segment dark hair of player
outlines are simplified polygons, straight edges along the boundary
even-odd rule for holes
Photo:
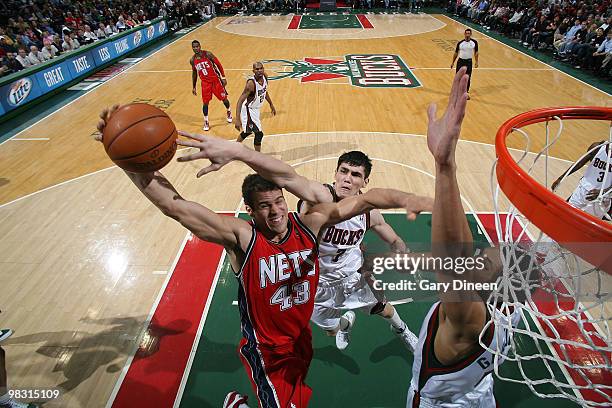
[[[365,170],[365,178],[369,177],[371,171],[372,165],[371,159],[364,153],[360,151],[349,151],[351,152],[346,152],[339,157],[336,170],[340,167],[341,164],[346,163],[353,166],[363,166]]]
[[[242,188],[242,196],[246,205],[254,208],[253,194],[259,192],[264,192],[282,189],[277,185],[265,179],[257,174],[251,174],[246,177],[243,181]]]
[[[201,43],[197,40],[193,40],[192,42],[192,46],[194,44],[199,44]]]

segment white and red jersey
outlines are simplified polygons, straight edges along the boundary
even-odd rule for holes
[[[192,63],[193,69],[197,71],[200,79],[203,82],[215,82],[225,77],[223,68],[219,60],[208,51],[203,51],[198,55],[194,55],[192,58]]]
[[[249,244],[245,260],[240,270],[236,275],[239,281],[238,303],[241,316],[241,331],[247,341],[270,347],[293,343],[306,331],[310,331],[309,322],[313,311],[314,299],[319,279],[318,254],[316,237],[302,222],[296,213],[288,213],[288,233],[279,243],[269,241],[258,231],[253,223],[253,236]]]

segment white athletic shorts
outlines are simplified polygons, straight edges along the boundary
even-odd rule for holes
[[[493,391],[493,386],[494,382],[491,373],[480,382],[474,390],[463,395],[455,396],[455,399],[450,396],[443,399],[433,399],[421,396],[420,399],[419,408],[496,408],[496,403]],[[413,408],[413,400],[415,393],[412,383],[408,393],[406,408]]]
[[[242,132],[247,134],[252,132],[255,130],[255,126],[259,131],[263,132],[263,130],[260,119],[260,113],[261,109],[257,109],[247,108],[245,102],[241,109],[241,116]]]
[[[370,313],[371,310],[379,301],[368,283],[368,278],[364,277],[360,272],[355,273],[339,280],[328,282],[319,282],[314,303],[314,309],[311,321],[320,327],[325,330],[332,330],[337,327],[344,310],[352,310],[359,309],[366,313]]]
[[[602,201],[594,200],[590,201],[586,199],[586,195],[590,190],[585,186],[580,184],[575,190],[568,201],[571,205],[600,219],[603,219],[610,209],[612,199],[609,198]]]

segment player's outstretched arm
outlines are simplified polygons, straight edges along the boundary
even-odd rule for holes
[[[219,215],[198,203],[186,200],[181,196],[167,179],[160,172],[148,173],[133,173],[124,171],[140,191],[167,216],[176,220],[201,239],[222,245],[227,248],[233,250],[239,246],[245,250],[252,234],[250,224],[236,218]],[[102,142],[102,133],[106,123],[118,106],[116,104],[113,108],[104,110],[100,115],[101,119],[98,124],[98,129],[101,133],[95,139]]]
[[[333,198],[329,190],[319,182],[310,180],[300,175],[289,165],[275,158],[247,148],[241,144],[218,138],[189,133],[181,131],[178,133],[192,140],[177,140],[178,145],[199,148],[199,152],[180,157],[178,160],[182,162],[200,159],[207,159],[211,160],[211,165],[199,171],[197,175],[199,177],[210,172],[218,170],[226,164],[235,160],[242,161],[263,177],[268,180],[287,190],[301,199],[310,203],[331,202]]]
[[[579,170],[587,164],[594,158],[597,153],[598,149],[597,148],[606,142],[604,140],[600,142],[596,142],[590,145],[587,151],[587,154],[574,164],[573,164],[552,183],[551,188],[554,192],[562,179],[568,176]]]
[[[385,220],[379,210],[372,210],[370,213],[370,228],[384,241],[390,246],[392,252],[399,253],[404,253],[407,249],[406,245],[393,229]]]
[[[247,222],[236,218],[220,215],[198,203],[184,199],[160,172],[142,174],[126,172],[128,176],[144,195],[167,216],[176,220],[200,239],[222,245],[230,250],[238,247],[240,243],[249,242],[251,232],[251,228]]]
[[[435,182],[435,196],[432,217],[432,257],[437,258],[473,257],[473,239],[461,201],[456,171],[455,151],[465,113],[467,98],[467,81],[466,68],[462,67],[455,75],[447,108],[441,118],[436,119],[436,105],[431,105],[428,111],[429,121],[427,137],[428,147],[435,160],[436,175]],[[456,337],[476,339],[484,323],[485,311],[483,302],[474,302],[472,296],[466,302],[456,293],[439,293],[445,315],[453,331],[450,337]],[[438,282],[449,282],[458,277],[440,272],[436,273]]]
[[[357,215],[365,213],[374,209],[381,209],[402,208],[406,210],[408,219],[412,220],[416,219],[417,214],[424,211],[432,211],[433,200],[428,197],[419,196],[392,189],[374,188],[363,194],[346,198],[336,203],[323,203],[312,206],[303,216],[304,221],[311,230],[317,234],[322,227],[333,225],[351,218]]]

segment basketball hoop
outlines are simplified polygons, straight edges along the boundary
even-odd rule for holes
[[[491,176],[497,235],[504,274],[497,279],[498,286],[488,298],[487,305],[491,318],[486,324],[483,334],[490,325],[507,330],[510,336],[493,350],[480,343],[495,356],[495,373],[500,379],[525,384],[537,395],[544,398],[567,398],[583,406],[610,406],[612,402],[612,319],[607,309],[612,306],[612,224],[573,207],[562,198],[546,187],[549,179],[549,150],[561,136],[564,120],[588,120],[612,122],[612,107],[565,107],[534,110],[516,116],[501,125],[496,137],[496,159]],[[529,155],[530,136],[522,128],[545,121],[546,131],[544,146],[536,155],[529,166],[524,165]],[[512,132],[520,133],[528,141],[520,158],[515,160],[505,141]],[[537,181],[532,170],[544,164],[544,185]],[[501,363],[505,360],[516,362],[517,372],[511,375]],[[555,138],[549,135],[549,124],[554,121],[560,126]],[[503,203],[500,188],[509,202],[507,211],[499,210]],[[598,200],[610,200],[612,193],[601,192]],[[521,316],[517,326],[510,323],[517,314]],[[612,147],[612,127],[610,130],[608,146]],[[606,166],[612,165],[612,160],[609,156]]]

